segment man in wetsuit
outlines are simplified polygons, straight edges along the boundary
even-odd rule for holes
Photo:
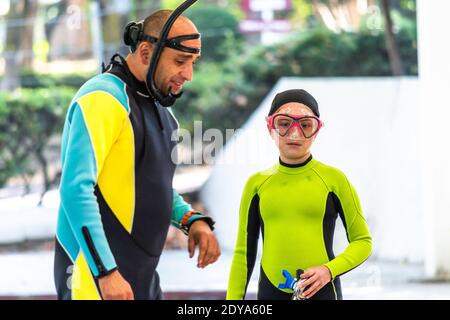
[[[178,97],[185,82],[192,80],[194,64],[200,56],[200,36],[194,24],[182,15],[177,18],[170,29],[154,75],[148,76],[155,47],[162,30],[173,12],[164,9],[151,15],[142,22],[128,25],[124,39],[133,51],[124,59],[116,54],[104,73],[93,78],[81,87],[71,103],[68,111],[62,138],[62,173],[60,189],[61,201],[57,226],[54,271],[58,299],[161,299],[162,295],[156,270],[170,224],[179,228],[188,235],[188,250],[191,258],[197,246],[199,251],[197,266],[202,268],[216,261],[220,254],[220,248],[212,231],[214,223],[212,219],[194,211],[172,187],[175,165],[172,156],[176,144],[171,135],[179,127],[168,106],[166,99],[157,98],[149,88],[153,80],[162,97]]]
[[[227,299],[244,299],[256,258],[259,233],[261,232],[263,243],[257,299],[291,299],[293,291],[282,286],[279,290],[278,285],[285,282],[283,270],[299,278],[303,295],[308,299],[342,299],[342,295],[339,276],[355,268],[369,257],[372,247],[371,236],[362,211],[356,191],[342,172],[312,158],[310,149],[322,125],[316,100],[307,91],[294,89],[279,93],[273,101],[267,120],[268,128],[279,149],[279,163],[265,171],[257,173],[250,177],[243,192],[240,209],[238,237],[233,258],[227,294]],[[333,250],[333,238],[336,218],[339,216],[343,222],[349,243],[345,251],[335,257]]]

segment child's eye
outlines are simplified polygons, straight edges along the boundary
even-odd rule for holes
[[[278,121],[278,126],[285,128],[290,126],[291,122],[289,121],[280,121],[279,123]]]

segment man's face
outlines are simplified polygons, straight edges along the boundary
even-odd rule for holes
[[[310,153],[310,149],[316,137],[317,133],[309,139],[305,138],[299,126],[293,126],[285,136],[280,136],[275,129],[269,129],[270,133],[276,144],[282,157],[283,158],[292,160],[301,159]],[[304,104],[291,102],[286,104],[279,108],[275,114],[287,114],[295,117],[308,116],[314,116],[314,113],[306,106]]]
[[[177,94],[181,91],[185,82],[193,80],[193,67],[196,62],[200,58],[200,54],[193,54],[165,47],[162,53],[154,77],[156,86],[163,94],[168,95],[170,90],[172,93]],[[178,19],[171,29],[168,38],[176,37],[177,36],[198,33],[198,32],[194,25],[189,21],[182,20]],[[201,48],[201,40],[198,39],[183,41],[181,44],[188,47],[197,48]]]

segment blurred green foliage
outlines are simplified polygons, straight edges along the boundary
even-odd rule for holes
[[[203,57],[195,68],[194,80],[187,84],[184,95],[173,109],[182,127],[192,131],[194,120],[202,120],[204,129],[215,128],[222,130],[239,128],[266,96],[281,77],[391,76],[391,71],[383,31],[366,28],[367,24],[363,22],[359,32],[345,33],[335,33],[322,27],[300,28],[302,31],[279,43],[269,46],[253,46],[245,44],[238,30],[238,20],[223,7],[199,6],[191,9],[188,13],[203,34]],[[61,135],[65,113],[75,92],[93,74],[78,74],[59,76],[23,73],[20,78],[24,88],[13,93],[0,93],[0,187],[12,176],[29,174],[37,171],[30,163],[43,156],[51,137]],[[393,14],[398,30],[396,37],[406,74],[416,76],[418,72],[416,30],[415,20],[398,12]],[[307,17],[312,13],[299,7]],[[400,0],[408,6],[412,1]]]
[[[203,120],[203,129],[216,128],[221,130],[239,128],[265,97],[281,77],[324,77],[391,76],[391,71],[383,33],[364,30],[358,33],[335,33],[324,28],[318,28],[295,35],[281,43],[246,50],[244,55],[240,50],[229,50],[227,60],[216,62],[200,62],[195,72],[193,81],[187,86],[185,95],[173,109],[179,119],[182,127],[192,130],[193,120]],[[406,74],[412,76],[418,75],[416,36],[414,30],[404,28],[396,35]]]
[[[94,76],[94,74],[64,74],[60,75],[54,74],[40,74],[27,71],[21,72],[21,84],[23,88],[31,88],[29,89],[38,88],[67,87],[69,87],[77,89],[83,85],[90,77]]]
[[[0,93],[0,186],[4,185],[10,177],[30,174],[36,171],[40,164],[46,161],[45,151],[52,137],[62,132],[63,124],[66,111],[75,92],[74,88],[60,87],[50,87],[52,88],[30,89],[19,89],[12,93]],[[38,163],[38,165],[33,165],[33,163]]]
[[[205,6],[195,7],[187,12],[186,16],[195,22],[198,29],[202,36],[202,41],[204,45],[202,47],[202,60],[209,61],[222,61],[228,57],[230,49],[233,50],[230,46],[236,46],[241,49],[243,42],[243,38],[239,31],[239,23],[235,17],[226,10],[219,7],[210,5],[209,6],[203,5]]]

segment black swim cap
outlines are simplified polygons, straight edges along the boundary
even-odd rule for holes
[[[271,108],[268,115],[270,116],[274,114],[277,110],[285,104],[290,102],[294,102],[301,103],[305,105],[310,108],[317,117],[320,117],[319,109],[318,104],[314,97],[306,91],[302,89],[291,89],[293,90],[288,90],[277,94],[274,99],[272,103]]]

